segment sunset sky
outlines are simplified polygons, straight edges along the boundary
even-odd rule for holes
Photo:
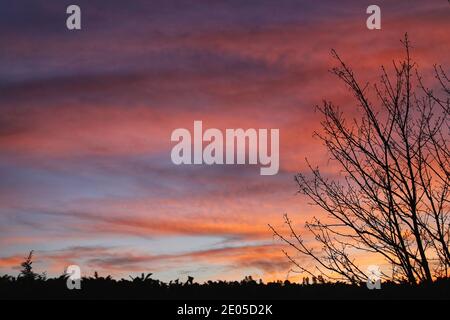
[[[347,111],[355,109],[356,105],[348,91],[328,70],[335,65],[329,51],[333,48],[350,64],[362,82],[378,80],[381,64],[391,68],[392,60],[402,58],[401,38],[407,31],[412,43],[412,53],[424,75],[429,74],[435,62],[449,68],[450,36],[450,6],[447,0],[413,1],[376,1],[381,9],[381,30],[368,30],[366,9],[373,1],[206,0],[202,1],[148,0],[120,1],[0,0],[0,274],[17,275],[20,263],[30,250],[35,250],[35,271],[59,276],[69,264],[79,264],[83,275],[110,274],[118,278],[142,272],[153,272],[153,277],[166,281],[191,275],[198,281],[213,279],[241,279],[247,275],[268,280],[286,278],[291,267],[281,251],[281,243],[273,238],[267,223],[283,228],[282,214],[288,213],[301,231],[306,220],[324,214],[299,194],[293,178],[296,173],[307,171],[305,157],[330,175],[336,174],[336,169],[320,142],[311,136],[320,125],[320,117],[314,107],[325,99],[333,101]],[[258,166],[208,165],[175,166],[171,160],[171,132],[177,128],[193,129],[193,120],[202,120],[204,128],[278,128],[280,132],[280,172],[273,176],[260,176]],[[82,31],[69,31],[66,27],[66,6],[78,4],[82,12]]]

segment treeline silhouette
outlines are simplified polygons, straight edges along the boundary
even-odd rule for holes
[[[0,278],[0,299],[152,299],[156,300],[175,299],[272,299],[276,300],[313,299],[441,299],[450,300],[450,280],[446,278],[439,279],[431,283],[425,283],[416,285],[404,284],[395,284],[391,282],[382,283],[380,290],[368,290],[364,284],[360,286],[343,283],[322,283],[302,284],[283,281],[264,283],[248,277],[241,281],[208,281],[204,283],[172,281],[168,283],[150,278],[144,279],[140,278],[115,280],[110,276],[104,277],[98,276],[82,278],[80,290],[69,290],[66,285],[67,277],[63,275],[56,278],[27,280],[22,278],[5,275]]]
[[[302,283],[295,283],[288,281],[278,281],[265,283],[261,280],[256,281],[250,276],[245,277],[242,281],[208,281],[201,284],[195,282],[193,277],[188,276],[186,281],[175,280],[167,283],[152,278],[150,273],[128,279],[116,280],[109,275],[105,277],[99,276],[97,272],[91,277],[82,277],[81,282],[81,289],[68,289],[67,284],[69,276],[65,274],[54,278],[47,278],[46,274],[35,273],[32,268],[32,251],[22,264],[21,273],[16,277],[5,275],[0,277],[0,299],[150,299],[154,300],[181,299],[185,300],[202,299],[212,300],[217,299],[268,299],[272,300],[323,299],[450,299],[450,278],[440,278],[430,283],[425,282],[414,285],[406,283],[382,282],[380,290],[369,290],[364,282],[357,285],[341,282],[328,282],[321,277],[303,278]]]

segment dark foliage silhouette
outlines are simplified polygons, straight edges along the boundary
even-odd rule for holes
[[[34,250],[30,251],[28,255],[25,259],[21,264],[22,268],[18,277],[21,281],[31,281],[36,279],[45,280],[46,276],[45,273],[41,274],[38,274],[33,271],[32,263],[33,264],[32,258],[33,258]]]
[[[21,263],[22,270],[21,271],[19,277],[21,277],[24,279],[30,279],[32,280],[36,278],[37,276],[32,270],[32,259],[33,251],[30,251],[29,255],[26,257],[25,261]]]

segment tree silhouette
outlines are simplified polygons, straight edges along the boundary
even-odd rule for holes
[[[25,259],[21,264],[22,269],[21,269],[19,277],[23,279],[29,280],[33,280],[37,278],[37,274],[33,272],[32,267],[33,249],[32,252],[31,250],[26,258],[25,256]]]
[[[290,232],[287,236],[269,225],[274,234],[296,251],[313,258],[315,265],[313,270],[301,266],[292,255],[284,251],[289,260],[302,272],[314,277],[318,275],[333,280],[342,280],[356,284],[367,281],[368,275],[357,263],[355,254],[361,252],[382,257],[392,265],[392,275],[382,274],[382,278],[398,282],[430,282],[437,277],[448,277],[450,262],[449,244],[450,240],[449,183],[450,176],[448,139],[450,130],[449,115],[449,80],[441,66],[433,66],[437,90],[427,88],[410,55],[410,45],[406,34],[402,43],[405,50],[404,61],[393,62],[393,75],[389,75],[383,66],[380,82],[372,86],[360,84],[352,70],[333,49],[332,54],[339,65],[331,70],[348,88],[359,106],[350,119],[333,103],[326,101],[317,108],[323,117],[321,131],[314,133],[324,144],[330,155],[331,162],[337,163],[341,170],[338,177],[332,179],[325,176],[308,162],[310,175],[298,174],[295,178],[301,193],[326,212],[327,219],[314,218],[306,224],[306,229],[317,242],[319,249],[305,242],[305,237],[296,232],[292,222],[287,215],[283,216]]]

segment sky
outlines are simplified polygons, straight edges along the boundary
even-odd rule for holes
[[[247,275],[268,280],[291,278],[291,265],[282,252],[283,246],[267,227],[269,223],[283,231],[283,214],[288,213],[301,233],[306,220],[325,214],[297,193],[294,174],[308,172],[305,158],[331,176],[339,173],[323,146],[312,134],[320,128],[320,116],[314,108],[325,99],[333,101],[347,112],[355,110],[356,104],[351,95],[329,70],[336,64],[329,52],[334,49],[351,65],[361,81],[377,81],[381,73],[380,65],[392,67],[392,61],[402,58],[401,38],[408,31],[413,56],[424,75],[429,75],[435,62],[449,67],[450,37],[450,6],[447,0],[413,1],[376,1],[381,9],[381,30],[368,30],[366,9],[372,1],[205,0],[192,1],[0,0],[0,273],[17,275],[20,263],[30,250],[35,250],[35,271],[59,276],[70,263],[80,265],[82,275],[110,274],[118,278],[145,272],[165,281],[192,276],[198,281],[213,279],[238,280]],[[174,165],[171,160],[171,132],[178,128],[193,129],[194,120],[202,120],[204,128],[278,128],[280,132],[280,169],[277,175],[261,176],[255,165]],[[76,3],[82,10],[82,30],[70,31],[66,29],[66,6]],[[295,256],[306,266],[312,264],[304,256]],[[370,257],[360,257],[369,264]]]

